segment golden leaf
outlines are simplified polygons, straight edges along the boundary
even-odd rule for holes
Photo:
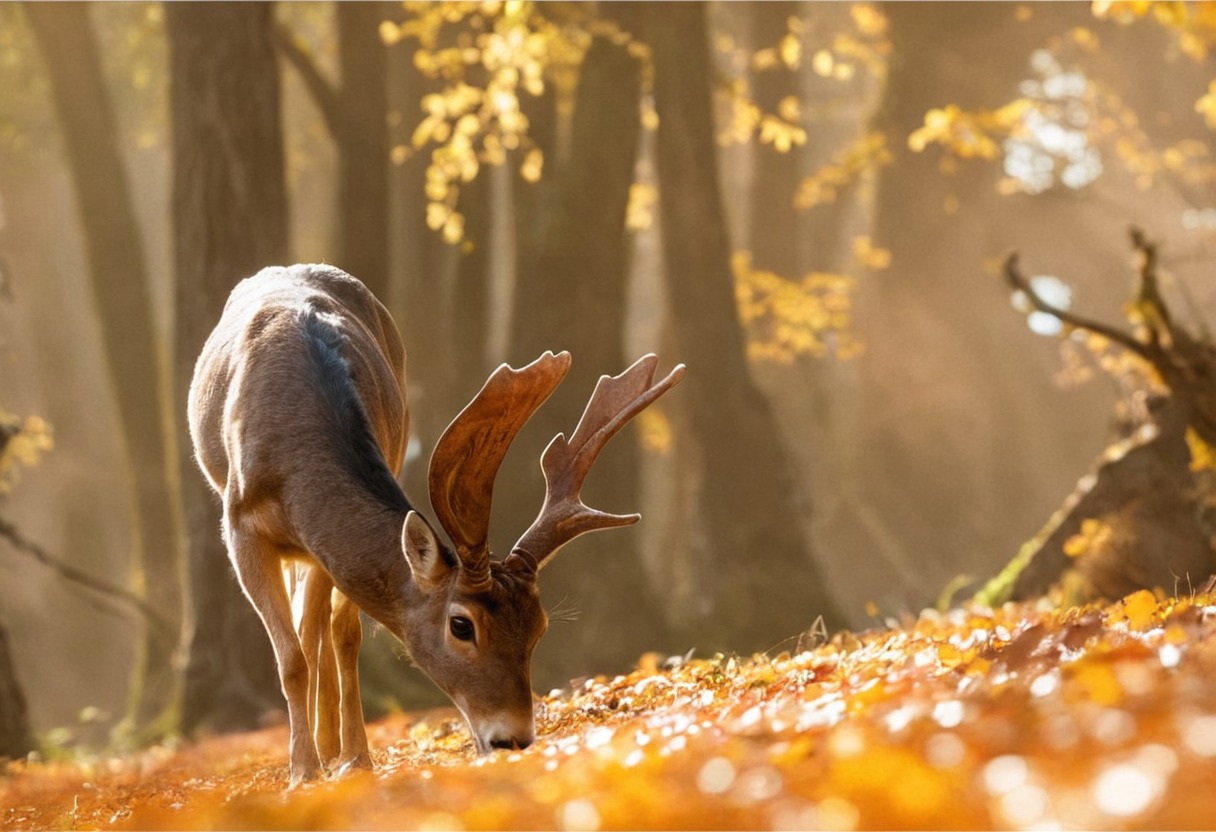
[[[1216,449],[1205,441],[1194,429],[1188,426],[1185,436],[1190,454],[1189,466],[1191,471],[1195,472],[1206,471],[1216,471]]]
[[[868,269],[880,270],[888,268],[891,262],[891,252],[887,249],[874,246],[871,238],[867,235],[862,235],[854,238],[853,245],[854,256],[860,265]]]
[[[879,38],[886,35],[887,21],[885,17],[876,6],[870,3],[853,3],[850,7],[850,14],[856,27],[863,35],[873,38]]]
[[[1208,92],[1197,101],[1195,107],[1195,111],[1202,114],[1208,127],[1216,131],[1216,80],[1209,83]]]
[[[778,103],[777,112],[779,116],[789,122],[798,122],[801,118],[801,103],[799,99],[796,95],[791,95],[784,98]]]
[[[385,20],[379,24],[378,31],[381,42],[386,46],[392,46],[401,40],[404,36],[401,28],[396,25],[393,21]]]
[[[639,431],[641,445],[644,450],[662,455],[668,454],[672,447],[674,436],[674,430],[669,419],[663,409],[658,406],[653,406],[642,411],[636,418]]]
[[[454,245],[462,241],[464,237],[464,216],[458,212],[453,211],[448,214],[443,225],[442,234],[443,238],[446,243]]]
[[[795,70],[799,67],[801,55],[801,45],[797,37],[792,34],[787,34],[780,42],[778,46],[779,53],[782,61],[788,69]]]
[[[779,58],[776,50],[772,48],[758,50],[752,57],[751,63],[753,69],[757,71],[762,71],[771,69],[777,65]]]
[[[427,212],[426,221],[429,229],[438,231],[445,226],[452,212],[450,208],[446,205],[441,203],[432,202],[427,205]]]
[[[650,228],[653,224],[654,214],[654,208],[658,200],[658,190],[652,185],[634,182],[630,187],[626,213],[626,226],[629,231],[636,232]]]
[[[520,173],[522,177],[526,181],[533,183],[538,182],[541,178],[544,160],[542,150],[538,147],[534,147],[529,150],[520,166]]]
[[[37,416],[30,416],[22,420],[0,408],[0,426],[8,435],[8,440],[0,453],[0,494],[7,493],[15,480],[19,465],[27,468],[36,465],[43,454],[53,449],[53,432],[49,423]]]
[[[831,76],[835,64],[835,60],[831,52],[825,49],[821,49],[816,52],[812,58],[812,70],[818,75],[826,78]]]
[[[641,118],[641,122],[644,129],[651,132],[657,130],[659,126],[659,116],[653,102],[653,98],[647,98],[643,103]]]
[[[1091,552],[1097,551],[1108,545],[1113,534],[1113,530],[1109,524],[1094,518],[1086,518],[1082,523],[1079,532],[1069,537],[1064,543],[1062,548],[1065,554],[1073,559]]]
[[[1123,598],[1120,603],[1122,617],[1133,630],[1146,630],[1155,625],[1158,611],[1158,601],[1151,591],[1142,589]]]
[[[1071,682],[1076,685],[1084,699],[1108,707],[1116,705],[1123,699],[1123,690],[1118,678],[1109,662],[1099,658],[1082,660],[1072,667]]]

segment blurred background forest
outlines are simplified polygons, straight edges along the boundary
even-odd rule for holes
[[[183,403],[192,364],[232,285],[266,264],[329,261],[363,279],[391,309],[406,342],[413,435],[403,483],[425,511],[424,465],[436,436],[500,362],[525,363],[547,348],[574,353],[572,376],[518,439],[499,477],[492,535],[500,552],[532,518],[543,495],[538,452],[554,433],[572,428],[598,374],[618,372],[645,350],[689,366],[688,379],[607,449],[588,485],[589,504],[645,516],[636,528],[578,540],[543,575],[544,602],[578,618],[554,623],[535,656],[537,689],[627,667],[642,653],[787,648],[820,617],[830,630],[933,604],[949,585],[964,591],[996,573],[1045,522],[1123,428],[1136,391],[1101,342],[1058,335],[1059,322],[1012,307],[1000,264],[1013,247],[1044,296],[1118,324],[1135,277],[1126,228],[1135,223],[1160,245],[1161,289],[1188,322],[1214,321],[1216,10],[1211,3],[304,3],[0,3],[0,416],[6,441],[0,463],[0,662],[11,656],[35,729],[65,741],[249,726],[282,705],[267,639],[232,578],[218,533],[218,507],[190,458]],[[382,632],[363,643],[368,710],[439,701]]]

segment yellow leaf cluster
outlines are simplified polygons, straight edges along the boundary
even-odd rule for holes
[[[854,280],[848,276],[815,272],[797,280],[786,278],[770,271],[753,269],[751,252],[737,251],[732,259],[739,316],[748,333],[748,355],[753,359],[789,363],[801,355],[822,356],[833,350],[838,357],[849,357],[860,352],[860,345],[851,334],[851,309]]]
[[[444,82],[441,90],[423,97],[421,107],[424,115],[410,136],[414,151],[433,146],[427,172],[428,226],[440,232],[448,243],[460,243],[464,236],[463,219],[457,209],[460,186],[475,179],[483,164],[505,165],[510,154],[518,152],[519,175],[527,182],[537,182],[542,177],[544,157],[529,135],[529,121],[522,109],[523,96],[541,96],[551,80],[559,91],[570,91],[591,36],[579,19],[559,25],[530,2],[488,2],[407,2],[408,19],[400,24],[385,21],[379,32],[386,45],[409,40],[418,42],[413,62],[425,76]],[[446,27],[455,27],[455,36],[440,38]],[[408,155],[403,148],[396,156],[403,159]]]
[[[842,189],[866,173],[874,171],[892,161],[892,156],[883,133],[879,131],[873,131],[861,136],[838,152],[834,159],[801,181],[794,198],[795,208],[806,210],[818,205],[834,202]]]
[[[799,70],[808,55],[811,70],[820,77],[840,82],[852,81],[862,68],[877,80],[885,77],[887,55],[890,45],[887,39],[887,21],[874,4],[856,3],[850,7],[852,28],[820,36],[818,40],[812,40],[813,28],[805,19],[795,16],[788,19],[786,33],[775,43],[751,52],[739,47],[735,38],[728,33],[715,36],[715,47],[728,55],[727,63],[741,74],[719,86],[728,93],[719,140],[721,145],[744,144],[755,138],[783,153],[806,144],[808,136],[803,104],[796,96],[788,96],[777,104],[775,113],[766,112],[749,97],[743,71],[749,67],[752,73]]]
[[[908,147],[915,152],[922,152],[931,144],[939,144],[949,153],[963,159],[979,158],[988,160],[995,159],[1000,153],[1000,140],[1015,133],[1020,129],[1024,115],[1034,105],[1029,99],[1019,98],[995,110],[966,111],[954,104],[929,110],[925,115],[923,126],[914,131],[908,138]]]
[[[0,494],[8,493],[17,479],[19,466],[30,467],[37,464],[42,454],[53,449],[53,436],[51,426],[40,417],[30,416],[23,419],[0,409],[0,482]]]
[[[874,246],[871,238],[867,234],[855,238],[853,242],[853,254],[856,262],[863,267],[870,270],[880,270],[888,268],[891,262],[891,253],[889,249]]]
[[[1196,101],[1195,111],[1202,114],[1208,127],[1216,131],[1216,81],[1211,81],[1209,85],[1207,93]]]
[[[1216,449],[1208,443],[1192,428],[1188,426],[1185,436],[1190,454],[1190,470],[1197,473],[1203,471],[1216,471]]]
[[[719,143],[725,146],[732,144],[745,144],[757,135],[760,142],[771,146],[781,153],[789,152],[795,146],[800,147],[805,145],[808,137],[807,131],[797,123],[801,116],[801,105],[796,97],[790,96],[780,102],[778,114],[767,113],[736,88],[730,99],[730,113],[724,128],[719,136]]]
[[[1092,6],[1093,13],[1100,18],[1110,19],[1125,25],[1150,16],[1161,26],[1173,33],[1182,52],[1197,61],[1204,61],[1216,43],[1216,3],[1205,0],[1198,2],[1183,2],[1179,0],[1095,0]]]
[[[783,66],[791,70],[795,70],[800,66],[802,49],[800,40],[796,34],[790,32],[781,39],[777,45],[756,51],[752,57],[751,62],[753,70],[762,71],[772,69],[778,66]]]
[[[1142,128],[1135,112],[1112,93],[1106,92],[1098,103],[1104,112],[1093,130],[1094,140],[1111,139],[1116,156],[1124,168],[1133,175],[1137,186],[1142,189],[1149,189],[1161,174],[1170,174],[1189,184],[1201,186],[1216,183],[1216,168],[1206,143],[1192,139],[1184,139],[1159,150]],[[1209,87],[1208,94],[1198,100],[1194,109],[1203,115],[1210,128],[1216,129],[1216,82]]]

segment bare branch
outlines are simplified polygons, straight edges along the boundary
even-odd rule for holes
[[[0,517],[0,536],[6,538],[15,549],[29,555],[64,579],[107,598],[119,601],[133,608],[145,618],[160,637],[172,644],[176,639],[176,635],[170,623],[165,619],[143,599],[128,589],[97,578],[78,568],[66,563],[49,553],[39,545],[25,538],[11,522]]]
[[[1012,288],[1023,293],[1036,310],[1056,317],[1069,326],[1098,334],[1120,345],[1151,363],[1156,363],[1152,351],[1145,345],[1126,332],[1098,321],[1091,320],[1057,307],[1043,299],[1034,289],[1018,268],[1018,257],[1016,252],[1011,252],[1005,261],[1004,270],[1007,281]]]
[[[331,137],[336,141],[341,141],[341,105],[335,85],[330,82],[323,76],[312,57],[300,44],[291,30],[282,24],[274,28],[274,46],[287,61],[294,67],[321,113]]]
[[[1158,322],[1165,328],[1167,337],[1173,338],[1174,326],[1171,314],[1161,295],[1157,271],[1158,257],[1157,248],[1138,227],[1132,226],[1129,231],[1132,243],[1140,257],[1139,275],[1140,281],[1139,304],[1144,314],[1152,313],[1153,318],[1146,321],[1153,342],[1159,342],[1162,334],[1158,329]]]

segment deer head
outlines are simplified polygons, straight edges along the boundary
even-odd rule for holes
[[[437,520],[453,544],[448,549],[417,512],[408,513],[401,538],[419,600],[411,605],[406,630],[410,652],[416,662],[454,701],[469,725],[479,751],[526,746],[535,739],[530,667],[532,653],[548,624],[540,599],[537,574],[565,543],[586,532],[636,523],[640,515],[613,515],[586,507],[579,496],[584,479],[604,445],[633,417],[678,382],[685,371],[681,364],[655,384],[656,356],[646,355],[617,377],[602,376],[572,437],[556,436],[540,458],[547,490],[540,514],[504,560],[493,559],[487,545],[494,478],[513,438],[562,380],[570,368],[570,354],[548,352],[520,370],[501,365],[438,440],[429,467],[429,490]]]

